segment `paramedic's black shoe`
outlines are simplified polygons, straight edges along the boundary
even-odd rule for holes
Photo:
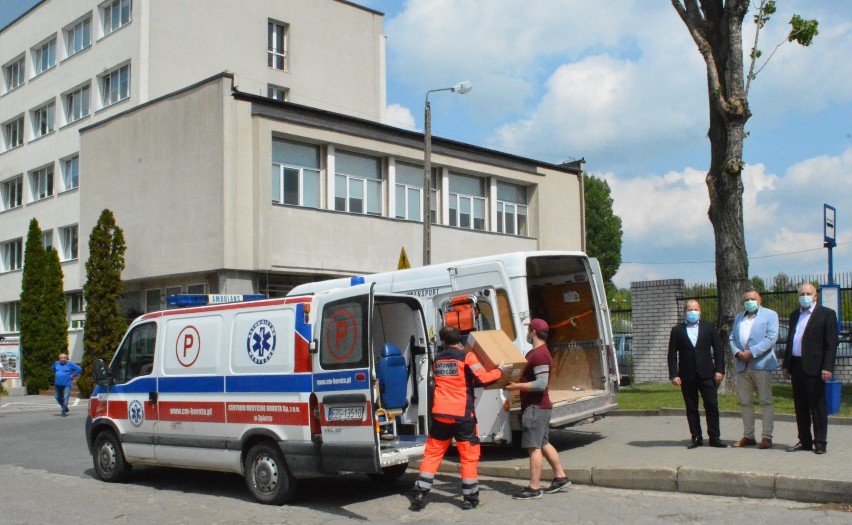
[[[478,498],[474,498],[464,497],[462,507],[465,510],[470,510],[478,508],[483,506],[483,504]]]
[[[692,449],[703,446],[703,442],[702,438],[693,438],[690,443],[686,448],[688,449]]]
[[[534,490],[529,487],[525,487],[523,490],[513,496],[513,499],[520,500],[527,500],[538,499],[542,497],[542,490],[538,489]]]
[[[416,490],[412,492],[411,501],[411,510],[415,511],[419,511],[426,507],[425,492]]]
[[[729,446],[718,438],[711,438],[709,441],[709,446],[715,448],[726,448]]]
[[[572,483],[565,477],[560,478],[554,478],[550,486],[543,490],[544,493],[551,494],[561,491],[564,488],[570,487]]]

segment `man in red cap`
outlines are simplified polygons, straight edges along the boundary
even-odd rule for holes
[[[527,449],[530,456],[530,484],[512,498],[525,500],[542,498],[542,492],[555,493],[572,484],[565,475],[557,450],[549,443],[548,435],[552,406],[547,389],[552,360],[546,341],[549,334],[549,327],[546,321],[536,318],[528,323],[527,341],[534,347],[526,356],[527,362],[519,383],[508,383],[506,390],[519,392],[521,401],[522,421],[522,432],[521,447]],[[549,487],[542,491],[540,483],[545,458],[553,470],[554,478]]]

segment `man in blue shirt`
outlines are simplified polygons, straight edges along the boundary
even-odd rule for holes
[[[54,387],[55,393],[55,398],[61,409],[61,414],[63,417],[67,416],[68,411],[68,403],[73,382],[73,378],[78,377],[82,372],[82,368],[75,363],[68,360],[67,354],[63,353],[58,355],[58,360],[53,364],[52,369],[55,375]]]

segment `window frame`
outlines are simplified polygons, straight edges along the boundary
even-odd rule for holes
[[[66,297],[68,325],[68,330],[81,330],[84,328],[85,302],[82,291],[78,292],[74,292],[66,293]],[[74,309],[79,305],[79,309]]]
[[[23,174],[19,174],[0,183],[0,198],[2,198],[2,211],[18,208],[23,206]],[[16,198],[17,204],[9,206],[10,200]],[[10,196],[10,189],[14,183],[14,191]]]
[[[3,331],[7,333],[15,333],[20,331],[20,301],[12,301],[10,302],[3,303],[2,316],[3,314]]]
[[[77,224],[68,226],[62,227],[58,229],[60,247],[59,252],[61,261],[71,261],[79,259],[79,228]]]
[[[42,244],[46,251],[54,250],[55,246],[53,242],[53,230],[49,229],[42,231]]]
[[[354,157],[360,157],[374,161],[378,161],[376,177],[368,177],[362,174],[348,173],[339,169],[339,162],[335,163],[335,186],[334,207],[336,211],[374,216],[384,216],[385,201],[384,196],[384,173],[382,157],[348,151],[338,150],[336,154],[336,161],[341,156],[348,155]],[[353,211],[353,201],[358,200],[353,197],[353,187],[352,186],[360,183],[362,195],[362,211]],[[378,211],[370,211],[372,202],[370,195],[377,191]],[[342,191],[344,195],[338,195]]]
[[[79,154],[75,154],[60,160],[61,162],[63,192],[73,190],[79,188]],[[68,179],[69,181],[69,164],[73,162],[74,169],[72,173],[71,178],[74,184],[69,186]]]
[[[267,84],[267,97],[279,101],[289,101],[289,89],[287,88],[271,84]],[[280,97],[278,96],[280,93]]]
[[[6,151],[19,147],[24,146],[24,115],[23,113],[3,123],[3,138]],[[12,127],[14,124],[16,132],[13,137],[12,131],[13,131]],[[15,141],[12,140],[14,137]]]
[[[37,139],[52,133],[55,131],[55,99],[48,102],[31,110],[31,122],[33,134],[33,139]]]
[[[66,57],[70,57],[92,46],[92,17],[91,13],[87,13],[86,15],[78,19],[67,26],[63,29],[66,53]],[[79,41],[79,48],[78,45],[78,35],[80,36]]]
[[[54,34],[48,38],[31,48],[31,52],[33,67],[33,78],[43,74],[52,69],[56,66],[56,35]],[[46,58],[47,65],[45,63],[45,53],[47,53]]]
[[[528,236],[529,220],[529,205],[527,204],[528,194],[528,187],[510,183],[498,182],[497,187],[496,212],[496,232],[506,234],[520,236]],[[523,203],[519,202],[522,199],[512,200],[504,198],[500,198],[501,187],[515,191],[521,188],[524,192]],[[522,215],[527,218],[522,225],[518,219]],[[511,216],[511,232],[508,226],[507,218]],[[513,213],[507,214],[507,208],[513,208]],[[523,209],[523,214],[518,213],[519,209]]]
[[[2,267],[0,270],[4,273],[21,270],[23,267],[23,238],[18,238],[5,241],[0,245],[0,257],[2,257]]]
[[[87,82],[69,91],[65,92],[62,97],[65,108],[64,112],[66,124],[70,124],[91,115],[91,83]],[[75,111],[75,105],[78,105],[79,111]]]
[[[465,229],[469,229],[477,231],[488,231],[488,212],[486,192],[486,180],[479,176],[451,172],[449,176],[452,186],[452,181],[454,177],[460,177],[476,179],[479,183],[482,195],[475,195],[453,191],[448,188],[448,204],[449,226]],[[463,220],[465,214],[462,213],[464,204],[469,205],[469,225],[466,226],[462,224]],[[476,217],[477,207],[481,208],[481,217]],[[477,227],[477,220],[481,220],[481,227]]]
[[[131,94],[131,76],[130,63],[125,63],[110,70],[100,76],[101,100],[102,109],[112,106],[130,98]],[[121,74],[126,70],[125,94],[122,91],[122,85]],[[113,99],[112,95],[113,91],[112,87],[115,83],[118,86],[115,91],[117,98]]]
[[[47,199],[53,196],[55,192],[55,175],[53,163],[32,170],[28,173],[31,198],[31,202],[35,202]]]
[[[20,56],[6,63],[3,68],[4,72],[4,79],[6,88],[6,92],[10,92],[15,89],[23,85],[26,81],[25,54],[21,54]],[[13,82],[18,79],[17,83]]]
[[[127,25],[133,21],[132,12],[132,0],[111,0],[100,5],[100,11],[102,23],[101,25],[104,37]],[[114,14],[117,9],[118,21],[116,26]]]
[[[267,67],[271,69],[287,72],[289,69],[289,24],[275,20],[269,18],[268,23],[268,36],[267,41],[268,45],[267,54]],[[280,27],[280,35],[278,30]]]

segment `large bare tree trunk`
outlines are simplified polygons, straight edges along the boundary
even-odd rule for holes
[[[742,23],[749,6],[748,0],[702,0],[699,7],[697,0],[670,0],[682,18],[705,61],[707,68],[710,125],[708,135],[711,146],[711,160],[706,179],[710,200],[708,215],[714,230],[715,244],[715,264],[718,295],[717,327],[726,347],[734,315],[741,309],[740,300],[748,282],[748,259],[745,245],[742,202],[743,186],[741,175],[744,164],[742,159],[745,123],[751,115],[744,89],[742,38]],[[733,392],[733,360],[726,351],[726,377],[724,392]]]

